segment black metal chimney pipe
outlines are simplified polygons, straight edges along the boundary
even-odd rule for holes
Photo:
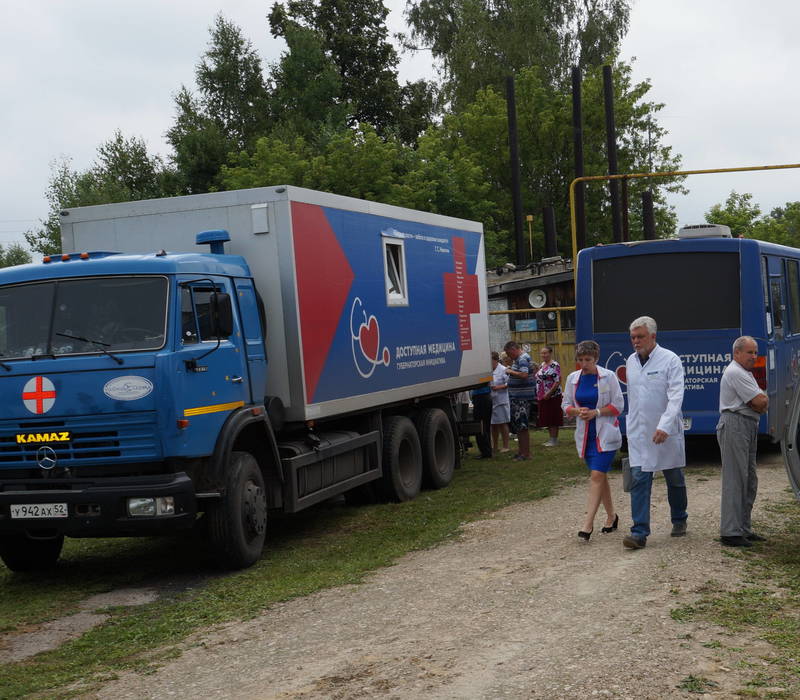
[[[549,258],[558,256],[557,238],[556,229],[554,208],[549,205],[542,208],[544,229],[545,247],[545,257]]]
[[[613,98],[613,86],[611,66],[605,65],[603,69],[603,80],[608,154],[609,174],[618,174],[616,138]],[[623,241],[622,232],[622,222],[618,181],[610,179],[609,184],[612,212],[612,229],[614,243]]]
[[[642,202],[642,212],[643,234],[645,240],[654,240],[656,237],[654,211],[653,194],[651,190],[646,190],[641,194]]]
[[[520,170],[515,89],[514,77],[509,75],[506,79],[509,141],[512,188],[512,195],[515,239],[516,243],[516,264],[520,266],[524,265],[528,262],[524,243],[523,222],[520,176]]]
[[[572,83],[573,127],[574,151],[574,170],[576,178],[584,176],[583,137],[582,130],[581,72],[578,66],[573,66],[571,71]],[[586,224],[584,200],[584,182],[575,185],[575,195],[576,243],[577,251],[586,247]]]

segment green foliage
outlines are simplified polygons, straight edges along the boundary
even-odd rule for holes
[[[522,69],[517,79],[516,91],[523,202],[524,211],[534,213],[534,258],[543,255],[542,207],[552,205],[555,209],[560,251],[566,254],[571,252],[568,191],[573,175],[573,163],[570,92],[551,88],[537,69]],[[511,177],[508,161],[507,112],[505,96],[490,88],[478,92],[475,101],[458,113],[447,116],[440,127],[451,144],[451,155],[468,150],[481,168],[500,218],[485,221],[490,266],[512,259]],[[618,63],[614,72],[617,109],[618,157],[621,172],[638,172],[653,170],[670,171],[678,168],[680,160],[661,140],[666,133],[654,122],[661,105],[644,100],[651,86],[647,82],[632,84],[630,64]],[[584,81],[584,139],[586,174],[605,173],[605,137],[601,70],[588,73]],[[591,244],[611,241],[610,200],[606,183],[595,183],[586,187],[587,242]],[[682,191],[680,183],[674,180],[653,182],[631,181],[628,185],[632,210],[645,187],[653,188],[658,233],[665,236],[675,230],[675,215],[665,204],[665,191]],[[641,221],[636,217],[630,217],[631,238],[641,237]]]
[[[418,148],[414,149],[404,144],[396,137],[381,138],[372,125],[362,124],[358,128],[337,133],[321,145],[311,143],[303,137],[296,137],[290,141],[277,137],[265,137],[259,140],[253,154],[241,153],[222,170],[221,181],[224,187],[232,189],[279,184],[289,184],[323,190],[345,195],[491,223],[499,214],[490,196],[490,183],[485,181],[477,153],[450,139],[441,128],[433,127],[420,138]]]
[[[724,204],[717,203],[705,215],[706,222],[730,226],[732,236],[757,239],[800,248],[800,201],[786,203],[783,207],[776,207],[768,214],[763,216],[759,205],[753,201],[753,195],[749,193],[740,194],[732,190]]]
[[[32,250],[45,254],[60,252],[60,212],[66,208],[162,197],[177,194],[178,176],[173,169],[165,165],[159,156],[149,156],[144,140],[134,137],[126,138],[118,130],[112,138],[98,146],[96,160],[90,168],[82,172],[73,171],[69,158],[55,163],[46,194],[49,205],[49,216],[41,223],[41,227],[25,233],[26,241]]]
[[[12,243],[6,248],[0,244],[0,268],[30,263],[32,260],[30,253],[19,243]]]
[[[183,85],[175,97],[176,121],[166,134],[167,140],[174,149],[174,162],[182,177],[183,193],[199,193],[214,190],[217,175],[229,152],[235,152],[253,147],[256,139],[266,132],[270,123],[269,96],[261,67],[261,61],[250,41],[245,39],[237,26],[218,15],[212,28],[209,44],[196,69],[196,81],[199,97],[195,96]]]
[[[320,128],[327,132],[338,130],[345,122],[352,109],[350,104],[342,100],[342,81],[335,65],[325,52],[320,34],[312,29],[287,22],[283,32],[288,48],[271,70],[272,90],[270,96],[271,110],[279,127],[275,132],[299,135],[311,141],[319,134]]]
[[[505,77],[534,66],[539,68],[546,83],[552,87],[563,86],[568,80],[570,66],[577,65],[584,69],[597,66],[609,56],[614,55],[628,27],[629,0],[595,0],[588,2],[575,0],[408,0],[406,14],[411,30],[405,44],[414,49],[426,48],[442,63],[445,93],[458,110],[471,102],[479,90],[491,87],[501,92]]]
[[[414,144],[419,136],[432,122],[436,113],[438,89],[433,83],[423,80],[400,85],[397,75],[398,56],[390,42],[385,22],[388,12],[382,0],[350,0],[346,3],[336,0],[290,0],[285,3],[275,2],[268,17],[273,36],[285,38],[290,49],[272,70],[277,106],[275,113],[282,122],[295,124],[295,133],[308,135],[308,122],[320,122],[327,126],[356,128],[358,124],[369,123],[381,137],[396,135],[406,144]],[[288,104],[299,101],[304,105],[297,120],[293,111],[279,110],[287,102],[284,96],[288,84],[288,95],[296,95]]]

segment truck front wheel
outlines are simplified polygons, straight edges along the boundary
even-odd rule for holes
[[[14,534],[0,535],[0,557],[9,569],[16,572],[43,570],[54,566],[60,555],[63,545],[64,539],[63,535],[45,539],[33,538],[24,533],[20,534]]]
[[[422,411],[418,421],[419,434],[422,452],[423,478],[426,485],[437,489],[445,487],[451,482],[454,472],[456,455],[455,448],[455,439],[450,421],[443,410],[436,408],[430,408]]]
[[[258,464],[253,456],[244,452],[233,452],[230,456],[224,497],[207,512],[211,540],[218,562],[228,568],[244,568],[252,565],[260,558],[266,536],[267,506],[264,479]]]
[[[409,418],[402,416],[392,416],[385,421],[384,432],[382,490],[387,498],[399,502],[413,500],[420,492],[422,476],[422,462],[419,436],[413,423]]]

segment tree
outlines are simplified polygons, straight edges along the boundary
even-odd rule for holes
[[[273,4],[269,17],[272,36],[285,38],[293,51],[299,47],[292,45],[292,33],[304,29],[317,37],[324,56],[337,71],[339,79],[338,105],[349,105],[345,124],[352,128],[363,123],[371,124],[383,138],[391,131],[398,135],[407,143],[414,143],[419,135],[432,122],[436,104],[436,89],[432,82],[420,81],[399,85],[397,74],[398,56],[388,37],[388,31],[385,23],[388,12],[382,0],[290,0]],[[324,114],[330,110],[330,103],[320,99],[316,111]]]
[[[274,136],[260,139],[253,155],[239,154],[236,163],[223,168],[221,178],[223,185],[230,189],[262,186],[283,183],[323,190],[340,194],[484,222],[488,232],[495,231],[493,222],[501,216],[491,196],[491,187],[478,160],[480,155],[462,144],[453,142],[443,130],[431,127],[420,139],[416,149],[391,136],[382,139],[372,125],[362,124],[358,128],[337,133],[321,147],[311,144],[301,136],[289,141]]]
[[[178,193],[179,179],[175,171],[164,164],[160,156],[149,156],[144,140],[134,137],[126,138],[118,130],[113,137],[98,147],[96,160],[90,168],[82,172],[73,170],[69,159],[54,163],[46,194],[49,207],[49,216],[41,222],[41,227],[25,233],[25,239],[32,250],[45,254],[51,254],[61,251],[60,229],[61,211],[67,208],[170,196]]]
[[[262,71],[260,58],[250,42],[245,39],[237,26],[218,14],[212,27],[209,44],[196,69],[196,80],[199,96],[195,97],[184,85],[175,96],[176,113],[175,124],[167,131],[167,139],[174,150],[174,162],[183,177],[183,188],[186,193],[210,192],[215,186],[215,179],[228,154],[254,147],[256,139],[266,133],[271,122],[269,110],[269,95]]]
[[[519,130],[523,208],[534,215],[534,257],[543,254],[543,230],[540,213],[545,204],[554,206],[560,251],[571,253],[568,190],[573,174],[571,120],[571,99],[568,91],[551,89],[537,69],[523,69],[517,78],[516,89]],[[479,91],[474,101],[460,112],[445,116],[440,128],[451,145],[452,158],[456,158],[457,149],[470,149],[483,172],[483,178],[491,187],[491,196],[501,216],[493,224],[491,259],[512,260],[513,244],[510,232],[513,228],[505,96],[491,88]],[[665,132],[656,125],[656,116],[662,105],[646,101],[649,83],[632,84],[630,65],[619,63],[614,72],[619,147],[618,158],[621,172],[640,172],[652,169],[667,171],[678,169],[680,160],[662,141]],[[606,173],[604,120],[602,104],[602,78],[600,70],[593,70],[585,78],[584,143],[586,174]],[[610,205],[607,185],[596,183],[586,188],[587,237],[589,245],[611,240]],[[635,203],[643,187],[654,188],[658,234],[665,235],[674,231],[675,215],[665,204],[665,191],[681,191],[680,181],[632,182],[630,186],[630,201]],[[638,217],[631,217],[632,238],[641,237],[641,225]],[[648,127],[650,137],[644,138],[642,132]]]
[[[270,97],[271,111],[275,116],[276,128],[312,140],[319,135],[321,129],[328,132],[339,130],[346,122],[349,114],[352,110],[351,105],[343,100],[341,78],[336,67],[324,51],[322,39],[315,30],[287,22],[283,30],[288,49],[271,69],[271,79],[274,85]]]
[[[764,240],[771,240],[775,242],[794,247],[800,247],[800,201],[788,202],[782,207],[775,207],[766,218],[769,238],[764,238]]]
[[[729,226],[733,236],[758,239],[800,248],[800,202],[788,202],[782,207],[775,207],[769,214],[762,216],[760,206],[753,201],[753,195],[749,193],[740,194],[732,190],[724,204],[715,204],[705,215],[706,222]]]
[[[410,27],[410,35],[404,38],[405,45],[413,50],[428,49],[441,64],[444,92],[457,111],[474,99],[479,90],[491,87],[500,92],[506,76],[519,73],[524,68],[538,66],[545,83],[553,88],[568,83],[570,65],[577,65],[585,70],[599,65],[615,53],[628,28],[630,0],[407,0],[406,14]]]
[[[705,214],[705,218],[708,223],[719,224],[729,226],[733,236],[738,237],[755,238],[760,226],[761,210],[759,205],[752,202],[753,195],[749,193],[739,194],[732,190],[724,205],[716,204]]]
[[[6,248],[0,243],[0,268],[30,263],[33,260],[30,254],[20,243],[12,243]]]

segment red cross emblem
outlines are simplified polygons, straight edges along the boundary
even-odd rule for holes
[[[51,380],[42,376],[38,376],[30,379],[24,386],[23,389],[22,397],[25,408],[32,413],[37,414],[42,414],[48,412],[55,405],[56,395],[55,388]]]
[[[480,306],[478,288],[478,279],[477,275],[468,274],[464,239],[460,237],[453,237],[452,244],[455,272],[444,274],[445,300],[445,313],[457,315],[459,332],[460,346],[462,350],[472,350],[472,340],[470,314],[480,312]]]

